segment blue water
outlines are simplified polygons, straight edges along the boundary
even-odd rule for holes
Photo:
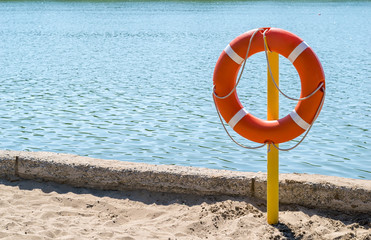
[[[237,36],[251,29],[268,26],[283,28],[300,36],[314,49],[321,61],[326,75],[327,95],[324,107],[310,134],[296,150],[280,153],[280,173],[304,172],[355,178],[371,179],[371,143],[370,134],[371,90],[370,67],[371,61],[370,38],[371,2],[331,2],[209,1],[165,1],[63,2],[11,1],[0,3],[0,149],[70,153],[106,159],[163,164],[171,164],[243,171],[266,171],[266,149],[254,150],[242,149],[229,140],[217,117],[211,96],[212,76],[216,61],[226,45]],[[264,54],[257,54],[250,59],[238,90],[241,101],[250,112],[259,117],[266,118],[266,67]],[[282,89],[290,95],[298,97],[301,88],[297,74],[289,61],[281,57],[280,82]],[[281,98],[281,117],[287,115],[297,104]],[[255,145],[237,136],[238,141],[248,145]],[[293,142],[280,145],[284,147],[292,146]]]

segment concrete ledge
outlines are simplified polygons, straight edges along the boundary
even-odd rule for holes
[[[0,151],[0,178],[9,178],[13,177],[17,175],[17,169],[15,169],[17,158],[17,156],[15,152],[7,151]]]
[[[255,197],[261,199],[266,199],[266,174],[262,173],[242,172],[201,168],[163,165],[154,165],[139,163],[134,163],[112,160],[104,160],[74,155],[43,152],[28,152],[6,151],[0,150],[0,177],[10,179],[19,178],[50,181],[67,184],[74,186],[110,190],[128,190],[141,189],[153,191],[183,193],[203,195],[227,195]],[[299,174],[280,174],[280,203],[297,204],[309,207],[347,212],[356,212],[371,213],[371,180],[361,180],[319,175]]]

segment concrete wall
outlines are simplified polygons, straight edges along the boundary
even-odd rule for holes
[[[45,152],[30,152],[4,151],[0,150],[0,178],[15,180],[20,178],[49,181],[66,184],[74,186],[110,190],[126,190],[143,189],[153,191],[208,195],[227,195],[255,197],[261,199],[266,199],[266,173],[242,172],[201,168],[163,165],[155,165],[109,160],[104,160],[74,155]],[[361,180],[319,175],[299,174],[280,174],[280,203],[297,204],[308,207],[335,210],[345,212],[356,212],[371,213],[371,180]]]

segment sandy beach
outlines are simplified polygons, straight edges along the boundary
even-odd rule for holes
[[[296,205],[280,205],[280,220],[279,224],[271,226],[266,223],[266,204],[262,201],[246,197],[214,196],[203,196],[169,193],[157,193],[143,190],[127,191],[107,191],[72,187],[67,185],[50,182],[29,180],[19,180],[11,181],[0,179],[0,215],[2,220],[0,224],[0,239],[7,239],[167,239],[341,239],[371,239],[371,216],[363,213],[349,215],[333,211],[321,211]]]

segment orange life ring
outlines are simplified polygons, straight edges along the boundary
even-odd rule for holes
[[[273,143],[277,144],[291,140],[297,137],[307,130],[315,119],[315,115],[319,113],[324,92],[319,90],[309,98],[298,102],[294,110],[286,116],[278,120],[270,121],[260,119],[252,115],[243,107],[238,98],[236,91],[235,89],[232,94],[224,99],[214,97],[215,104],[224,120],[240,135],[252,141],[260,143]],[[265,31],[266,38],[270,51],[276,52],[291,60],[299,75],[301,83],[301,94],[300,98],[306,97],[315,91],[321,83],[325,86],[325,76],[320,61],[312,49],[299,37],[287,31],[276,28],[265,28],[256,33],[251,42],[249,53],[247,58],[256,53],[264,51],[264,46],[263,31]],[[246,54],[250,39],[257,30],[256,29],[247,32],[237,37],[225,48],[217,61],[213,76],[214,92],[217,96],[226,96],[234,89],[239,70]]]

